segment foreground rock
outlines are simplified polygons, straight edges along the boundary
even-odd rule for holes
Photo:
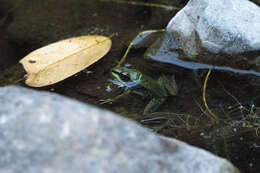
[[[172,33],[174,37],[178,40],[180,45],[187,55],[192,56],[196,56],[202,47],[211,52],[216,53],[225,53],[229,54],[260,50],[260,34],[259,30],[260,26],[260,8],[253,3],[247,0],[220,0],[216,1],[212,0],[190,0],[188,4],[178,13],[175,16],[169,23],[166,31]]]
[[[35,91],[19,87],[4,87],[0,89],[0,137],[1,135],[0,150],[1,155],[0,162],[0,172],[17,173],[17,172],[36,173],[70,173],[74,172],[105,173],[114,173],[118,172],[131,173],[142,173],[146,172],[153,173],[235,173],[239,171],[225,160],[217,157],[203,150],[188,145],[179,141],[158,136],[130,121],[119,117],[113,113],[80,103],[51,93]]]

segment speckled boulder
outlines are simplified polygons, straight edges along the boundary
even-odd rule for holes
[[[0,173],[18,173],[22,172],[31,173],[120,173],[195,173],[238,173],[238,170],[227,161],[201,149],[196,148],[179,141],[159,136],[140,126],[111,112],[97,108],[48,92],[36,91],[19,87],[12,86],[0,88],[0,155]]]
[[[259,30],[260,26],[260,8],[253,3],[247,0],[190,0],[187,5],[172,18],[167,27],[167,32],[172,34],[176,39],[181,47],[188,56],[193,57],[199,54],[201,47],[213,53],[224,53],[228,54],[241,53],[251,51],[256,51],[260,50],[260,34]]]

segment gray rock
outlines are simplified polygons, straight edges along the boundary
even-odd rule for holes
[[[146,129],[130,121],[120,117],[113,113],[90,106],[55,94],[17,87],[12,86],[0,88],[0,155],[0,173],[7,173],[82,173],[146,173],[235,173],[239,172],[229,162],[210,153],[176,140],[158,136]]]
[[[171,33],[178,41],[179,45],[189,57],[194,57],[199,54],[201,48],[205,48],[208,51],[214,53],[236,54],[251,51],[256,51],[260,50],[260,34],[259,30],[260,26],[260,8],[253,3],[247,0],[190,0],[186,6],[174,16],[174,17],[169,23],[167,27],[167,32]]]

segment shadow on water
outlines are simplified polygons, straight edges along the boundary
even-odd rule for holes
[[[170,64],[174,65],[188,69],[195,70],[211,69],[212,70],[223,71],[235,73],[242,75],[249,75],[260,76],[260,72],[258,72],[252,69],[247,70],[239,69],[234,68],[226,66],[221,66],[206,64],[196,62],[188,61],[181,60],[180,57],[182,56],[182,52],[178,50],[179,48],[177,45],[176,41],[172,38],[172,36],[166,33],[152,45],[147,52],[145,56],[148,60],[149,59],[156,61]],[[222,56],[220,60],[224,59],[228,59],[228,61],[232,61],[232,57],[234,59],[239,59],[240,57],[236,55],[234,56],[236,57],[229,56],[231,57],[227,57],[227,55],[221,55],[221,54],[216,57]],[[207,58],[212,56],[216,56],[216,55],[212,55],[206,52],[202,55],[205,60],[205,56],[209,56]],[[251,52],[250,56],[254,56],[259,55],[259,53],[256,53],[256,55],[253,55]],[[197,58],[195,59],[203,59],[201,58],[195,57]],[[138,38],[138,43],[140,42]]]
[[[236,69],[232,67],[203,64],[172,58],[178,56],[172,51],[161,50],[162,55],[149,55],[157,62],[142,58],[148,44],[155,42],[156,35],[152,38],[144,36],[134,44],[140,47],[131,50],[126,63],[155,79],[159,78],[162,74],[175,76],[179,91],[178,95],[168,97],[165,103],[155,112],[145,116],[142,114],[145,107],[151,98],[144,97],[146,89],[141,88],[113,103],[100,105],[100,101],[115,97],[125,92],[125,88],[117,86],[110,82],[111,78],[111,70],[119,61],[131,40],[142,30],[164,28],[169,20],[177,12],[168,10],[139,6],[132,6],[128,4],[102,3],[96,0],[81,0],[77,1],[71,0],[66,1],[62,0],[39,0],[25,1],[9,13],[8,10],[15,6],[15,1],[3,0],[4,5],[0,4],[0,18],[5,15],[5,21],[0,28],[1,37],[0,44],[3,49],[0,49],[1,84],[8,82],[16,72],[13,66],[23,57],[31,51],[42,46],[52,42],[74,36],[93,34],[110,35],[116,32],[116,36],[112,38],[113,46],[109,54],[100,61],[78,74],[57,84],[39,89],[52,91],[90,104],[109,109],[144,125],[161,134],[179,139],[204,148],[214,153],[229,159],[241,170],[248,173],[260,173],[259,161],[260,163],[260,143],[259,136],[260,118],[259,73],[252,70]],[[220,119],[220,124],[212,121],[203,105],[202,90],[207,69],[213,69],[207,85],[207,102],[210,108]],[[170,5],[183,7],[183,0],[167,1]],[[139,45],[145,40],[145,44]],[[22,82],[20,85],[25,86]]]

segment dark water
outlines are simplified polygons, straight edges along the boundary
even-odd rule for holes
[[[163,58],[157,55],[153,59],[160,58],[161,63],[144,59],[145,48],[156,39],[158,35],[151,37],[141,46],[133,48],[128,55],[125,63],[130,65],[155,79],[159,78],[162,74],[175,76],[179,91],[178,95],[174,97],[168,97],[165,103],[155,112],[150,115],[142,115],[144,108],[151,98],[144,97],[145,89],[141,88],[111,104],[99,104],[104,100],[115,97],[124,92],[124,88],[110,82],[111,76],[111,70],[118,62],[123,55],[129,43],[139,32],[149,29],[164,29],[167,23],[176,12],[165,9],[112,2],[100,2],[96,0],[68,0],[44,1],[40,0],[22,1],[14,1],[2,0],[0,4],[0,32],[2,36],[0,40],[1,51],[0,70],[7,82],[11,72],[4,76],[5,71],[12,68],[23,57],[31,51],[42,46],[52,42],[74,36],[90,34],[110,35],[116,34],[112,39],[113,45],[110,53],[98,62],[82,72],[57,84],[47,87],[37,89],[55,92],[101,107],[109,109],[134,120],[148,127],[161,134],[179,139],[206,149],[228,159],[245,173],[260,173],[259,161],[260,163],[260,153],[259,126],[260,120],[259,73],[252,70],[240,70],[228,67],[207,65],[170,58],[164,53]],[[212,121],[204,105],[202,95],[203,85],[208,68],[212,70],[207,86],[206,95],[208,106],[220,120],[219,123]],[[181,0],[163,2],[174,6],[181,7],[186,3]],[[143,36],[139,41],[133,42],[136,44],[149,37]],[[151,2],[162,3],[160,0]],[[21,82],[20,85],[26,86]]]

